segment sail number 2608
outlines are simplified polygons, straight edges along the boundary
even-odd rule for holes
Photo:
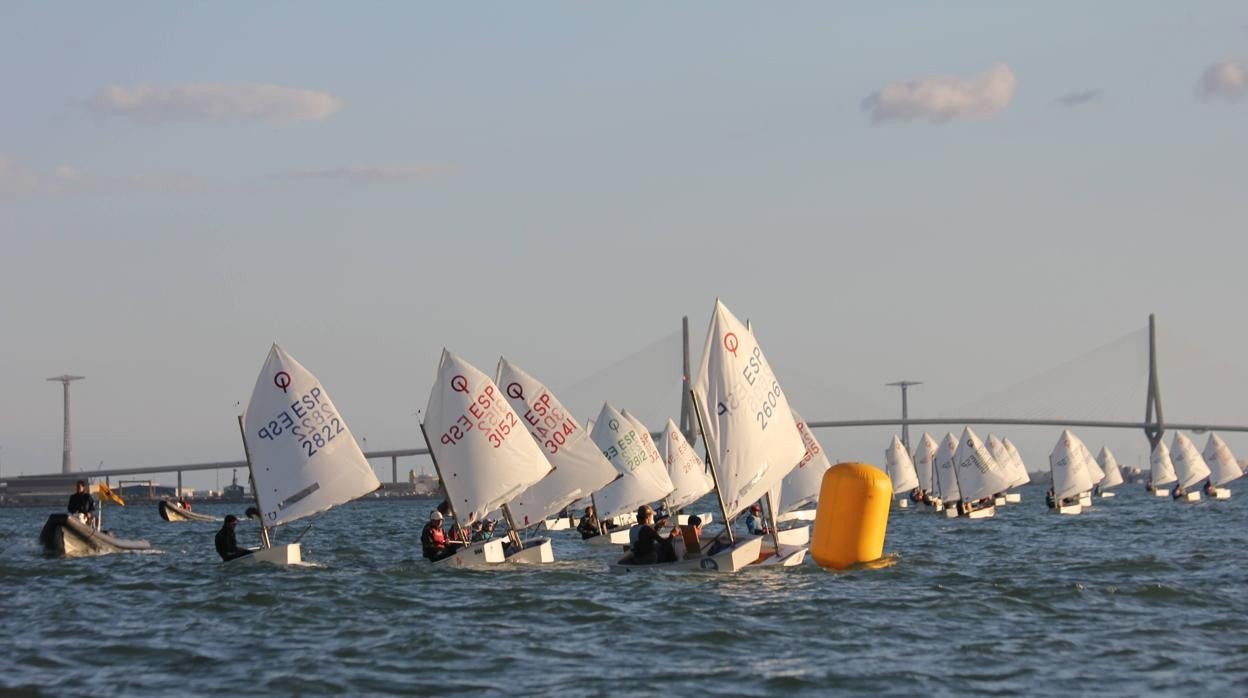
[[[772,387],[761,398],[760,407],[756,413],[756,417],[760,423],[760,428],[765,430],[774,414],[777,405],[782,394],[781,389],[777,381],[773,381]]]

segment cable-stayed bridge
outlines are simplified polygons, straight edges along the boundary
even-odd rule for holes
[[[820,404],[816,396],[833,394],[841,404],[851,403],[880,415],[845,419],[818,419],[817,408],[801,407],[810,427],[818,429],[900,427],[903,432],[910,426],[986,425],[1137,430],[1146,435],[1150,452],[1167,430],[1248,432],[1248,409],[1241,397],[1248,388],[1248,372],[1219,358],[1174,335],[1159,332],[1151,315],[1148,326],[1092,349],[1021,382],[937,414],[887,416],[882,401],[860,396],[864,391],[840,385],[826,375],[813,375],[798,368],[781,374],[790,397],[804,390],[799,406]],[[688,323],[686,318],[681,330],[670,333],[584,378],[556,391],[573,412],[586,418],[595,415],[605,394],[618,406],[626,407],[653,428],[659,428],[674,406],[680,405],[680,427],[689,434],[693,430],[687,389],[691,363]],[[242,460],[97,470],[89,474],[96,478],[174,473],[181,488],[182,473],[248,467]],[[389,460],[391,482],[399,482],[399,459],[428,457],[424,447],[365,452],[375,467]],[[1179,415],[1179,419],[1168,421],[1164,415]]]

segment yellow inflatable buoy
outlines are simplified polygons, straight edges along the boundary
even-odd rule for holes
[[[822,567],[843,570],[855,564],[874,561],[882,557],[890,505],[892,500],[892,483],[887,474],[879,469],[863,463],[840,463],[829,469],[823,476],[810,548],[813,559]]]

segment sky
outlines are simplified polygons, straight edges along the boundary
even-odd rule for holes
[[[318,375],[369,451],[420,446],[418,423],[444,346],[491,373],[501,353],[547,384],[583,416],[653,383],[679,396],[679,356],[638,368],[689,318],[697,353],[716,297],[750,320],[797,407],[808,420],[894,415],[898,399],[883,383],[906,378],[925,381],[912,395],[912,414],[950,414],[1138,331],[1155,312],[1164,330],[1237,371],[1248,332],[1237,311],[1245,293],[1248,115],[1248,8],[1237,2],[930,3],[580,3],[3,3],[0,23],[0,476],[60,470],[61,388],[43,379],[66,372],[88,376],[73,386],[75,457],[80,470],[241,459],[236,418],[274,341]],[[1223,423],[1248,424],[1240,382],[1204,377],[1171,388]],[[833,456],[879,462],[891,429],[818,433]],[[1087,388],[1115,419],[1142,418],[1141,390],[1089,376]],[[1033,470],[1043,463],[1058,430],[1019,430],[1013,434]],[[1129,465],[1147,453],[1142,434],[1091,432],[1085,441],[1112,443]],[[658,424],[680,405],[666,397],[646,405],[619,404]],[[1043,384],[999,409],[1035,413]],[[215,474],[187,475],[189,486],[216,486]],[[1227,438],[1246,457],[1248,439]]]

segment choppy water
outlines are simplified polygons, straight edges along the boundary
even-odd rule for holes
[[[1006,507],[994,521],[952,520],[906,511],[892,513],[886,549],[901,556],[891,569],[832,574],[808,562],[800,568],[623,579],[606,573],[614,552],[582,544],[574,532],[553,533],[557,563],[542,567],[507,566],[485,571],[435,570],[418,555],[418,535],[431,501],[366,501],[320,515],[303,540],[305,557],[319,567],[222,566],[212,549],[216,523],[163,523],[152,505],[107,510],[107,525],[125,537],[145,537],[163,552],[66,559],[44,557],[35,541],[47,510],[0,508],[0,690],[45,695],[245,694],[392,693],[764,695],[839,692],[899,695],[1009,694],[1181,694],[1248,695],[1247,490],[1229,501],[1182,505],[1145,496],[1138,486],[1123,486],[1118,497],[1079,517],[1048,515],[1040,487],[1026,488],[1023,504]],[[241,513],[242,506],[201,505],[197,511]],[[239,539],[250,542],[255,530],[242,525]]]

